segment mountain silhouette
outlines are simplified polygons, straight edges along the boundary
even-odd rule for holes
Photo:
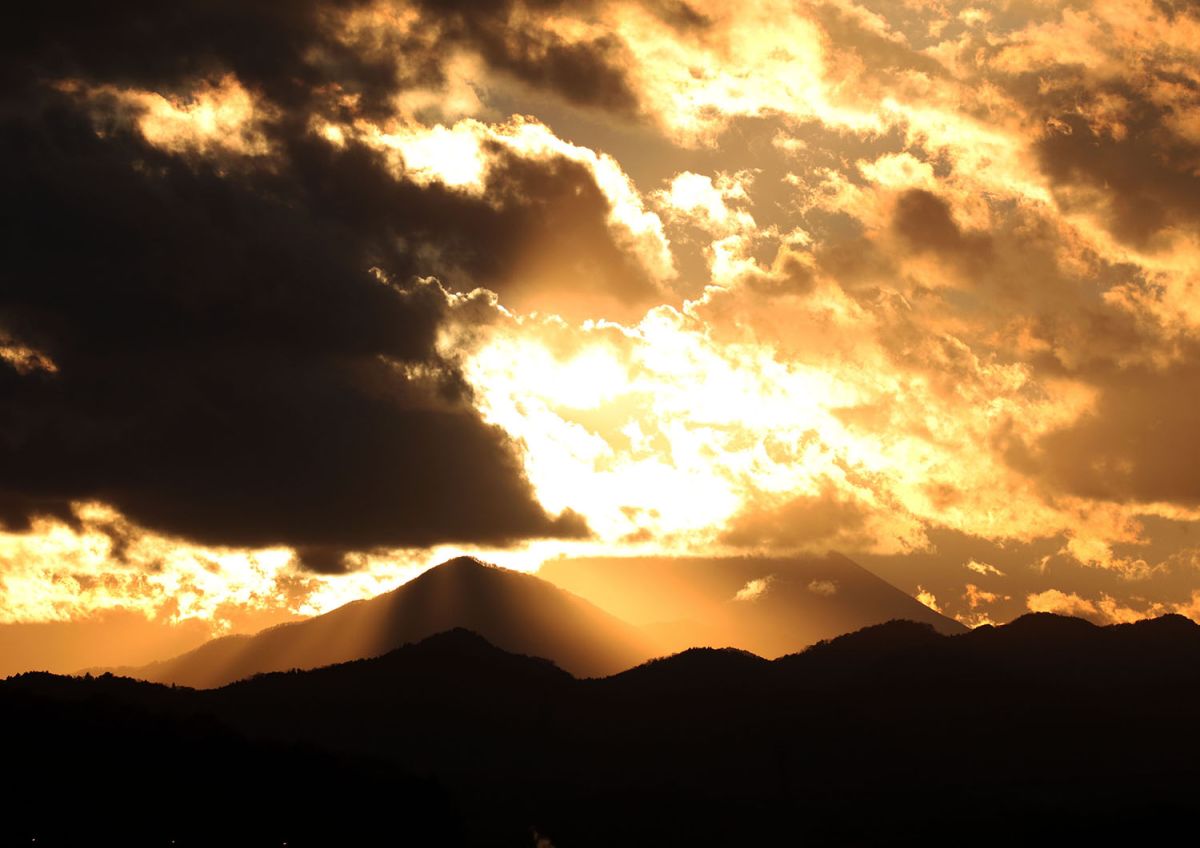
[[[942,633],[962,633],[966,628],[928,608],[843,556],[834,554],[818,559],[610,559],[551,561],[537,576],[501,568],[469,557],[456,558],[435,567],[393,591],[369,600],[357,601],[311,619],[279,625],[256,634],[221,637],[181,655],[148,665],[108,669],[139,679],[208,689],[264,672],[312,668],[374,656],[448,629],[467,628],[514,652],[549,658],[576,676],[606,676],[649,659],[695,647],[732,647],[766,657],[777,657],[864,626],[899,619],[926,622]],[[745,590],[757,584],[760,590],[748,597]]]
[[[175,658],[119,672],[150,681],[210,688],[264,672],[314,668],[382,654],[401,646],[453,628],[467,628],[480,634],[494,644],[514,652],[546,657],[577,676],[602,676],[633,666],[656,653],[655,647],[644,634],[580,598],[532,575],[489,565],[465,556],[440,564],[393,591],[368,600],[353,602],[313,619],[276,626],[252,636],[230,636],[217,639]]]
[[[766,657],[776,657],[801,650],[808,645],[875,624],[901,619],[928,623],[945,635],[966,632],[965,626],[938,613],[840,554],[832,553],[824,557],[762,558],[607,558],[553,560],[543,565],[538,575],[623,619],[654,633],[666,653],[694,646],[733,646]]]
[[[54,816],[62,802],[96,813],[92,798],[146,798],[161,804],[136,821],[146,840],[122,839],[122,844],[181,844],[248,844],[437,844],[554,846],[800,844],[822,845],[1040,841],[1159,841],[1200,815],[1200,740],[1194,731],[1200,694],[1200,626],[1178,616],[1109,627],[1038,613],[1007,624],[945,637],[927,623],[888,621],[771,661],[731,649],[693,649],[603,678],[577,679],[545,659],[502,650],[475,633],[458,628],[371,658],[313,670],[270,673],[211,690],[175,688],[107,676],[80,679],[29,673],[0,682],[0,715],[20,732],[5,757],[12,774],[35,776],[0,820],[1,835],[39,835],[38,844],[72,844],[72,826],[92,837],[130,832],[127,816]],[[60,797],[43,790],[64,775],[83,775],[89,789]],[[236,792],[269,799],[273,807],[245,803]],[[328,814],[327,799],[346,806]]]

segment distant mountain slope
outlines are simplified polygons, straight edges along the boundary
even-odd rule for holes
[[[494,644],[514,652],[547,657],[577,676],[607,675],[639,663],[657,652],[645,635],[580,598],[537,577],[461,557],[436,566],[400,588],[370,600],[354,602],[320,616],[305,621],[281,625],[252,636],[234,636],[218,639],[173,659],[121,672],[140,679],[204,688],[215,687],[259,673],[297,668],[308,669],[383,654],[402,645],[457,627],[478,632]]]
[[[31,670],[73,673],[80,669],[116,665],[140,665],[176,655],[204,644],[212,636],[208,623],[193,619],[171,625],[163,616],[150,622],[139,612],[124,610],[110,610],[67,621],[0,623],[0,677]],[[263,621],[260,628],[285,620],[281,617],[273,621]]]
[[[935,612],[842,555],[832,554],[824,557],[794,558],[600,558],[549,561],[540,568],[539,576],[586,599],[628,622],[651,630],[671,652],[699,645],[737,647],[768,658],[798,651],[808,645],[868,626],[899,619],[930,623],[939,632],[950,634],[966,632],[961,624]]]
[[[109,740],[101,758],[128,797],[159,797],[170,769],[196,766],[204,779],[186,783],[188,814],[176,803],[157,825],[216,832],[235,819],[224,793],[247,791],[241,775],[262,765],[268,746],[285,745],[288,788],[311,777],[317,807],[328,809],[324,790],[327,764],[381,762],[380,773],[415,774],[446,789],[457,811],[438,844],[534,846],[541,835],[557,846],[794,844],[839,845],[1048,842],[1158,842],[1200,816],[1200,735],[1200,626],[1177,616],[1109,628],[1049,615],[1030,615],[1009,625],[948,637],[913,622],[886,622],[770,662],[733,650],[692,650],[603,679],[576,680],[545,660],[506,652],[460,629],[373,658],[312,671],[264,675],[213,691],[174,689],[113,678],[77,679],[31,674],[0,682],[0,714],[20,729],[20,765],[41,775],[97,774],[90,734]],[[347,820],[378,842],[394,841],[408,824],[377,792]],[[310,796],[302,791],[263,822],[302,840]],[[1,829],[48,824],[17,804],[0,824]],[[123,816],[87,818],[89,838],[125,827]],[[213,772],[205,740],[216,740]]]

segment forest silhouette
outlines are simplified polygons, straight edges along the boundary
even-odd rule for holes
[[[731,649],[693,649],[604,678],[578,679],[543,659],[505,652],[470,631],[456,628],[377,657],[314,670],[263,674],[219,689],[195,690],[105,676],[18,675],[0,683],[0,710],[11,733],[5,757],[14,780],[2,829],[16,844],[75,845],[101,838],[127,845],[354,845],[535,845],[538,838],[557,846],[807,844],[832,845],[964,841],[987,844],[1065,839],[1153,839],[1195,822],[1200,751],[1193,725],[1200,686],[1200,627],[1180,616],[1106,627],[1048,614],[1030,614],[1007,625],[946,637],[925,624],[897,621],[859,631],[772,661]]]

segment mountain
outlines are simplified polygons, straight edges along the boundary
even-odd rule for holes
[[[822,558],[605,558],[554,560],[542,565],[539,576],[594,603],[606,611],[655,634],[665,653],[696,646],[733,646],[769,658],[799,651],[808,645],[875,624],[900,619],[927,623],[943,634],[965,633],[965,626],[938,613],[843,556],[833,553]]]
[[[766,559],[598,559],[551,561],[535,576],[460,557],[435,567],[390,593],[352,603],[312,619],[279,625],[254,635],[219,638],[172,659],[117,671],[139,679],[204,688],[215,687],[262,672],[313,668],[373,656],[452,628],[469,628],[506,650],[548,658],[576,676],[603,676],[627,669],[647,659],[696,647],[733,647],[766,657],[778,657],[861,627],[896,619],[924,622],[943,633],[962,633],[966,628],[928,608],[845,557],[834,554],[820,558]]]
[[[644,634],[580,598],[537,577],[462,557],[440,564],[397,589],[369,600],[353,602],[313,619],[276,626],[252,636],[222,637],[175,658],[120,672],[144,680],[206,688],[215,687],[259,673],[299,668],[308,669],[382,654],[401,646],[453,628],[468,628],[508,651],[547,657],[576,676],[601,676],[625,669],[655,655],[655,647]]]
[[[176,689],[111,677],[84,679],[29,673],[0,682],[0,717],[16,732],[5,763],[20,780],[20,795],[0,820],[0,843],[79,844],[56,831],[77,826],[91,840],[120,833],[127,844],[233,844],[389,844],[607,846],[781,844],[839,845],[1048,842],[1158,842],[1200,816],[1200,737],[1194,731],[1200,694],[1200,626],[1177,616],[1108,628],[1051,615],[1031,615],[1004,626],[947,637],[918,622],[885,622],[770,662],[733,649],[694,649],[605,678],[577,680],[544,659],[510,653],[467,631],[453,630],[376,657],[310,671],[271,673],[213,690]],[[138,799],[144,816],[105,814],[96,799]],[[309,825],[336,828],[339,818],[356,831],[342,838]],[[128,839],[149,817],[146,839]],[[64,803],[79,814],[52,815]]]

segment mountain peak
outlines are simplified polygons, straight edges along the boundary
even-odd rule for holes
[[[1181,635],[1194,635],[1200,626],[1189,617],[1176,613],[1167,613],[1155,618],[1142,619],[1129,624],[1130,628],[1139,629],[1145,631],[1150,630]]]
[[[474,655],[484,654],[507,653],[476,631],[462,626],[458,626],[435,633],[403,646],[399,650],[410,649],[427,652],[444,652]]]
[[[313,619],[292,623],[233,641],[215,641],[165,663],[133,671],[149,679],[208,688],[263,672],[313,668],[382,655],[404,645],[448,632],[431,646],[469,651],[485,643],[510,653],[545,657],[567,672],[581,676],[603,676],[633,666],[655,653],[645,635],[578,597],[534,575],[490,564],[470,556],[459,556],[435,566],[396,589],[372,599],[356,601]]]
[[[500,569],[501,567],[492,563],[488,563],[476,557],[467,555],[463,555],[445,561],[433,567],[429,570],[450,570],[491,569]]]
[[[857,655],[885,655],[941,642],[944,637],[930,623],[896,619],[862,628],[858,630],[816,643],[800,654],[793,656],[807,656],[832,655],[836,656]]]
[[[447,645],[464,645],[475,646],[486,645],[494,648],[486,638],[474,631],[465,627],[457,626],[428,636],[413,644],[428,646]]]
[[[1082,618],[1046,612],[1029,612],[996,629],[1013,634],[1062,638],[1069,635],[1088,636],[1099,630],[1098,626]]]
[[[473,556],[464,555],[452,558],[429,568],[411,582],[416,582],[421,580],[470,579],[483,575],[495,576],[510,575],[527,576],[525,572],[507,568],[485,561]]]

